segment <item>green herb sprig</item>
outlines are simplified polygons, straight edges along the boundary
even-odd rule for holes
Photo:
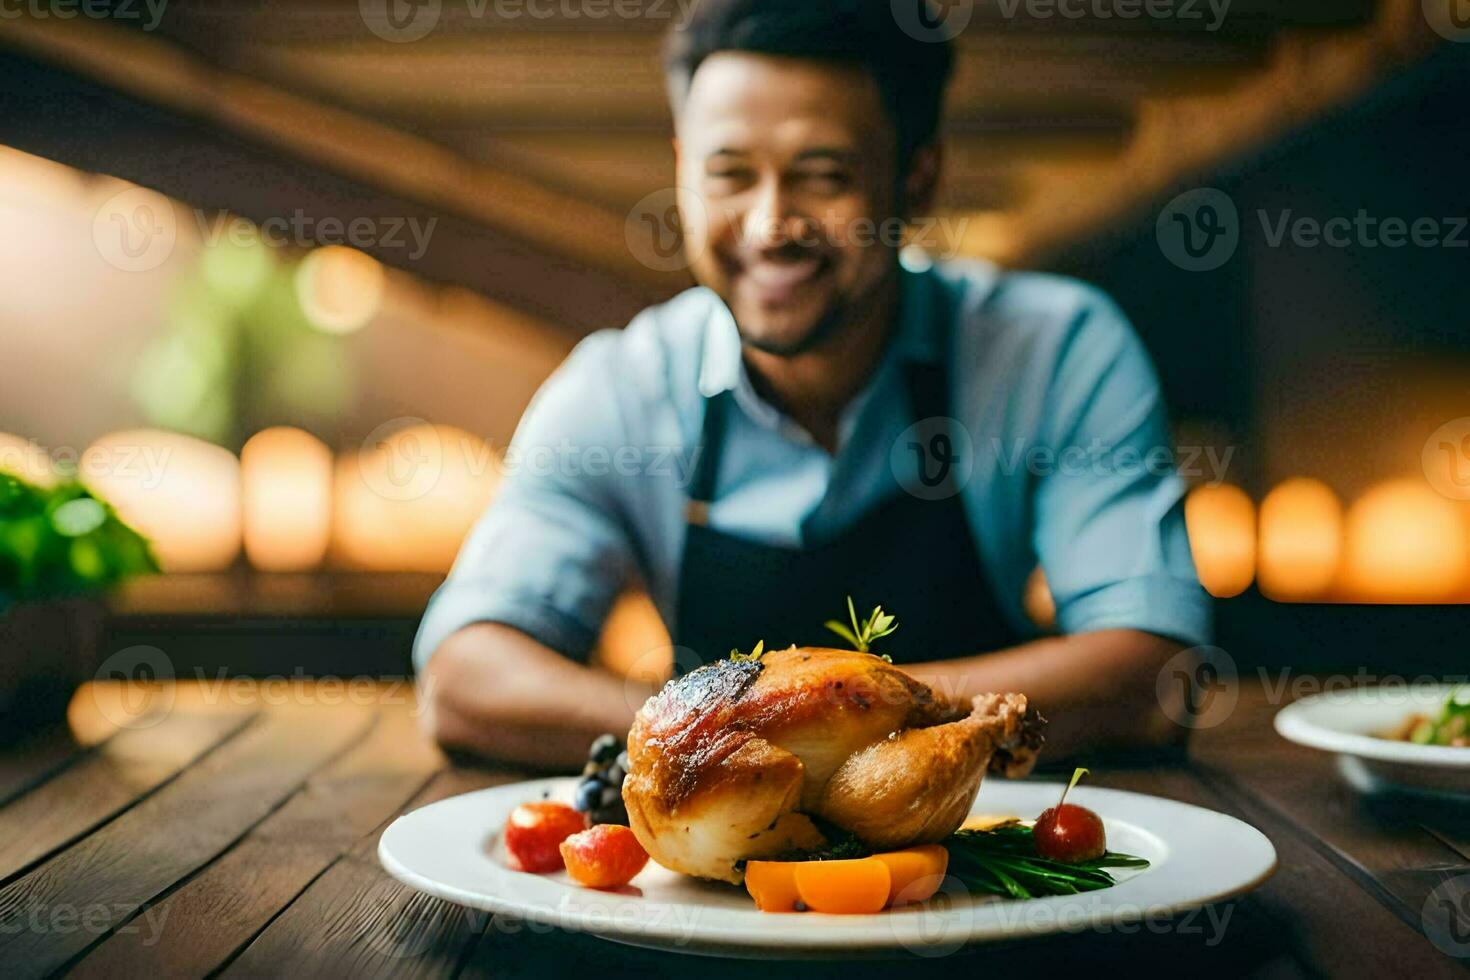
[[[851,626],[838,620],[829,620],[824,624],[827,629],[845,640],[859,652],[870,653],[872,643],[895,632],[898,627],[895,616],[883,612],[881,605],[875,607],[866,620],[860,622],[857,616],[852,598],[848,595],[847,600]],[[883,658],[891,663],[891,658],[884,654]]]
[[[1098,890],[1114,886],[1117,882],[1107,869],[1143,869],[1150,865],[1144,858],[1109,851],[1097,859],[1075,863],[1059,862],[1042,857],[1036,850],[1032,828],[1017,822],[982,831],[960,830],[943,842],[950,853],[949,870],[971,892],[993,894],[1016,899],[1028,899]]]
[[[732,662],[740,663],[743,662],[759,662],[765,653],[764,640],[758,642],[749,654],[741,653],[738,648],[731,651],[729,658]]]

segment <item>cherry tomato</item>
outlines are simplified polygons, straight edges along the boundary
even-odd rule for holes
[[[1063,803],[1042,812],[1034,826],[1034,840],[1037,851],[1045,858],[1068,863],[1075,863],[1100,857],[1106,852],[1106,840],[1103,822],[1095,812],[1081,806]]]
[[[532,802],[517,806],[508,817],[503,834],[505,846],[512,864],[520,870],[535,873],[554,871],[564,867],[559,845],[567,838],[585,829],[586,823],[585,816],[565,804],[550,802]]]
[[[600,824],[565,839],[560,845],[560,852],[570,877],[576,882],[589,888],[613,888],[625,885],[643,869],[648,860],[648,855],[629,827],[611,824]]]

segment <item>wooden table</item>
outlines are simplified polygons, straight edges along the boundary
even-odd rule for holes
[[[1196,734],[1189,753],[1094,766],[1092,784],[1147,792],[1231,812],[1264,830],[1279,850],[1281,870],[1257,893],[1186,919],[1127,932],[1063,936],[933,959],[870,963],[753,963],[656,953],[489,917],[421,896],[395,883],[379,869],[374,851],[381,829],[397,814],[450,795],[521,778],[521,773],[451,764],[421,736],[408,683],[232,682],[142,688],[101,685],[84,688],[73,704],[71,731],[0,752],[0,971],[5,977],[329,976],[659,977],[676,975],[847,978],[921,970],[934,976],[1039,975],[1050,972],[1261,976],[1461,976],[1470,959],[1441,953],[1425,936],[1422,912],[1437,886],[1470,872],[1470,818],[1464,810],[1368,803],[1341,784],[1329,758],[1285,744],[1268,727],[1274,707],[1260,685],[1247,686],[1226,722]]]

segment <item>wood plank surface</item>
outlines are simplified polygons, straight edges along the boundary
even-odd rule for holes
[[[124,729],[39,786],[0,809],[0,882],[8,882],[18,873],[122,811],[179,774],[194,761],[240,731],[251,718],[250,711],[205,714],[170,713],[139,728]]]
[[[64,727],[40,733],[17,744],[6,745],[0,752],[0,806],[19,796],[84,756],[87,749]]]
[[[217,856],[294,792],[311,773],[362,738],[372,724],[372,711],[349,706],[337,711],[313,704],[263,712],[246,730],[163,788],[58,855],[0,889],[0,956],[9,977],[44,976],[59,968],[128,920],[143,906]],[[137,926],[157,930],[162,924],[144,915]]]
[[[1470,809],[1462,802],[1437,801],[1400,794],[1362,794],[1343,780],[1331,755],[1286,742],[1274,733],[1270,721],[1278,708],[1258,685],[1245,688],[1234,712],[1214,737],[1206,732],[1196,748],[1197,772],[1235,798],[1247,797],[1274,813],[1283,824],[1295,827],[1300,836],[1414,929],[1422,928],[1422,910],[1431,892],[1449,876],[1470,873],[1470,860],[1445,839],[1470,822]],[[1437,837],[1426,825],[1445,828]]]
[[[422,895],[392,880],[378,864],[377,845],[383,826],[361,838],[351,851],[319,878],[254,941],[222,974],[224,978],[293,976],[412,977],[453,976],[490,916]],[[437,800],[516,779],[515,774],[479,769],[450,769],[440,775],[404,809],[411,810]]]
[[[349,848],[385,820],[398,812],[446,761],[421,734],[410,704],[383,705],[370,735],[344,755],[312,775],[285,805],[262,821],[225,854],[147,911],[155,920],[167,924],[157,935],[143,929],[123,929],[89,952],[68,976],[110,978],[168,976],[205,976],[227,962]]]
[[[1470,872],[1463,810],[1367,800],[1342,785],[1326,757],[1301,753],[1270,733],[1267,697],[1249,688],[1227,724],[1197,733],[1190,751],[1136,759],[1097,759],[1089,783],[1171,798],[1232,814],[1260,828],[1277,847],[1282,866],[1263,888],[1177,919],[962,951],[946,956],[850,962],[747,961],[644,950],[460,908],[399,886],[379,866],[375,850],[383,828],[397,813],[453,795],[522,778],[516,773],[448,764],[418,728],[411,697],[327,705],[307,687],[283,704],[251,705],[213,690],[181,688],[171,712],[155,726],[122,730],[92,750],[55,753],[0,814],[0,857],[22,870],[0,888],[0,958],[6,978],[59,974],[87,977],[226,976],[619,977],[699,976],[852,980],[914,972],[937,978],[1079,970],[1151,975],[1187,971],[1192,977],[1463,976],[1467,961],[1444,955],[1425,939],[1413,901],[1450,877]]]

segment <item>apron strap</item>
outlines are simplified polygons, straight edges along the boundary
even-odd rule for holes
[[[686,507],[686,522],[698,526],[707,526],[710,506],[714,499],[728,416],[729,404],[733,399],[733,392],[725,391],[704,399],[704,416],[701,428],[700,453],[691,482]]]

